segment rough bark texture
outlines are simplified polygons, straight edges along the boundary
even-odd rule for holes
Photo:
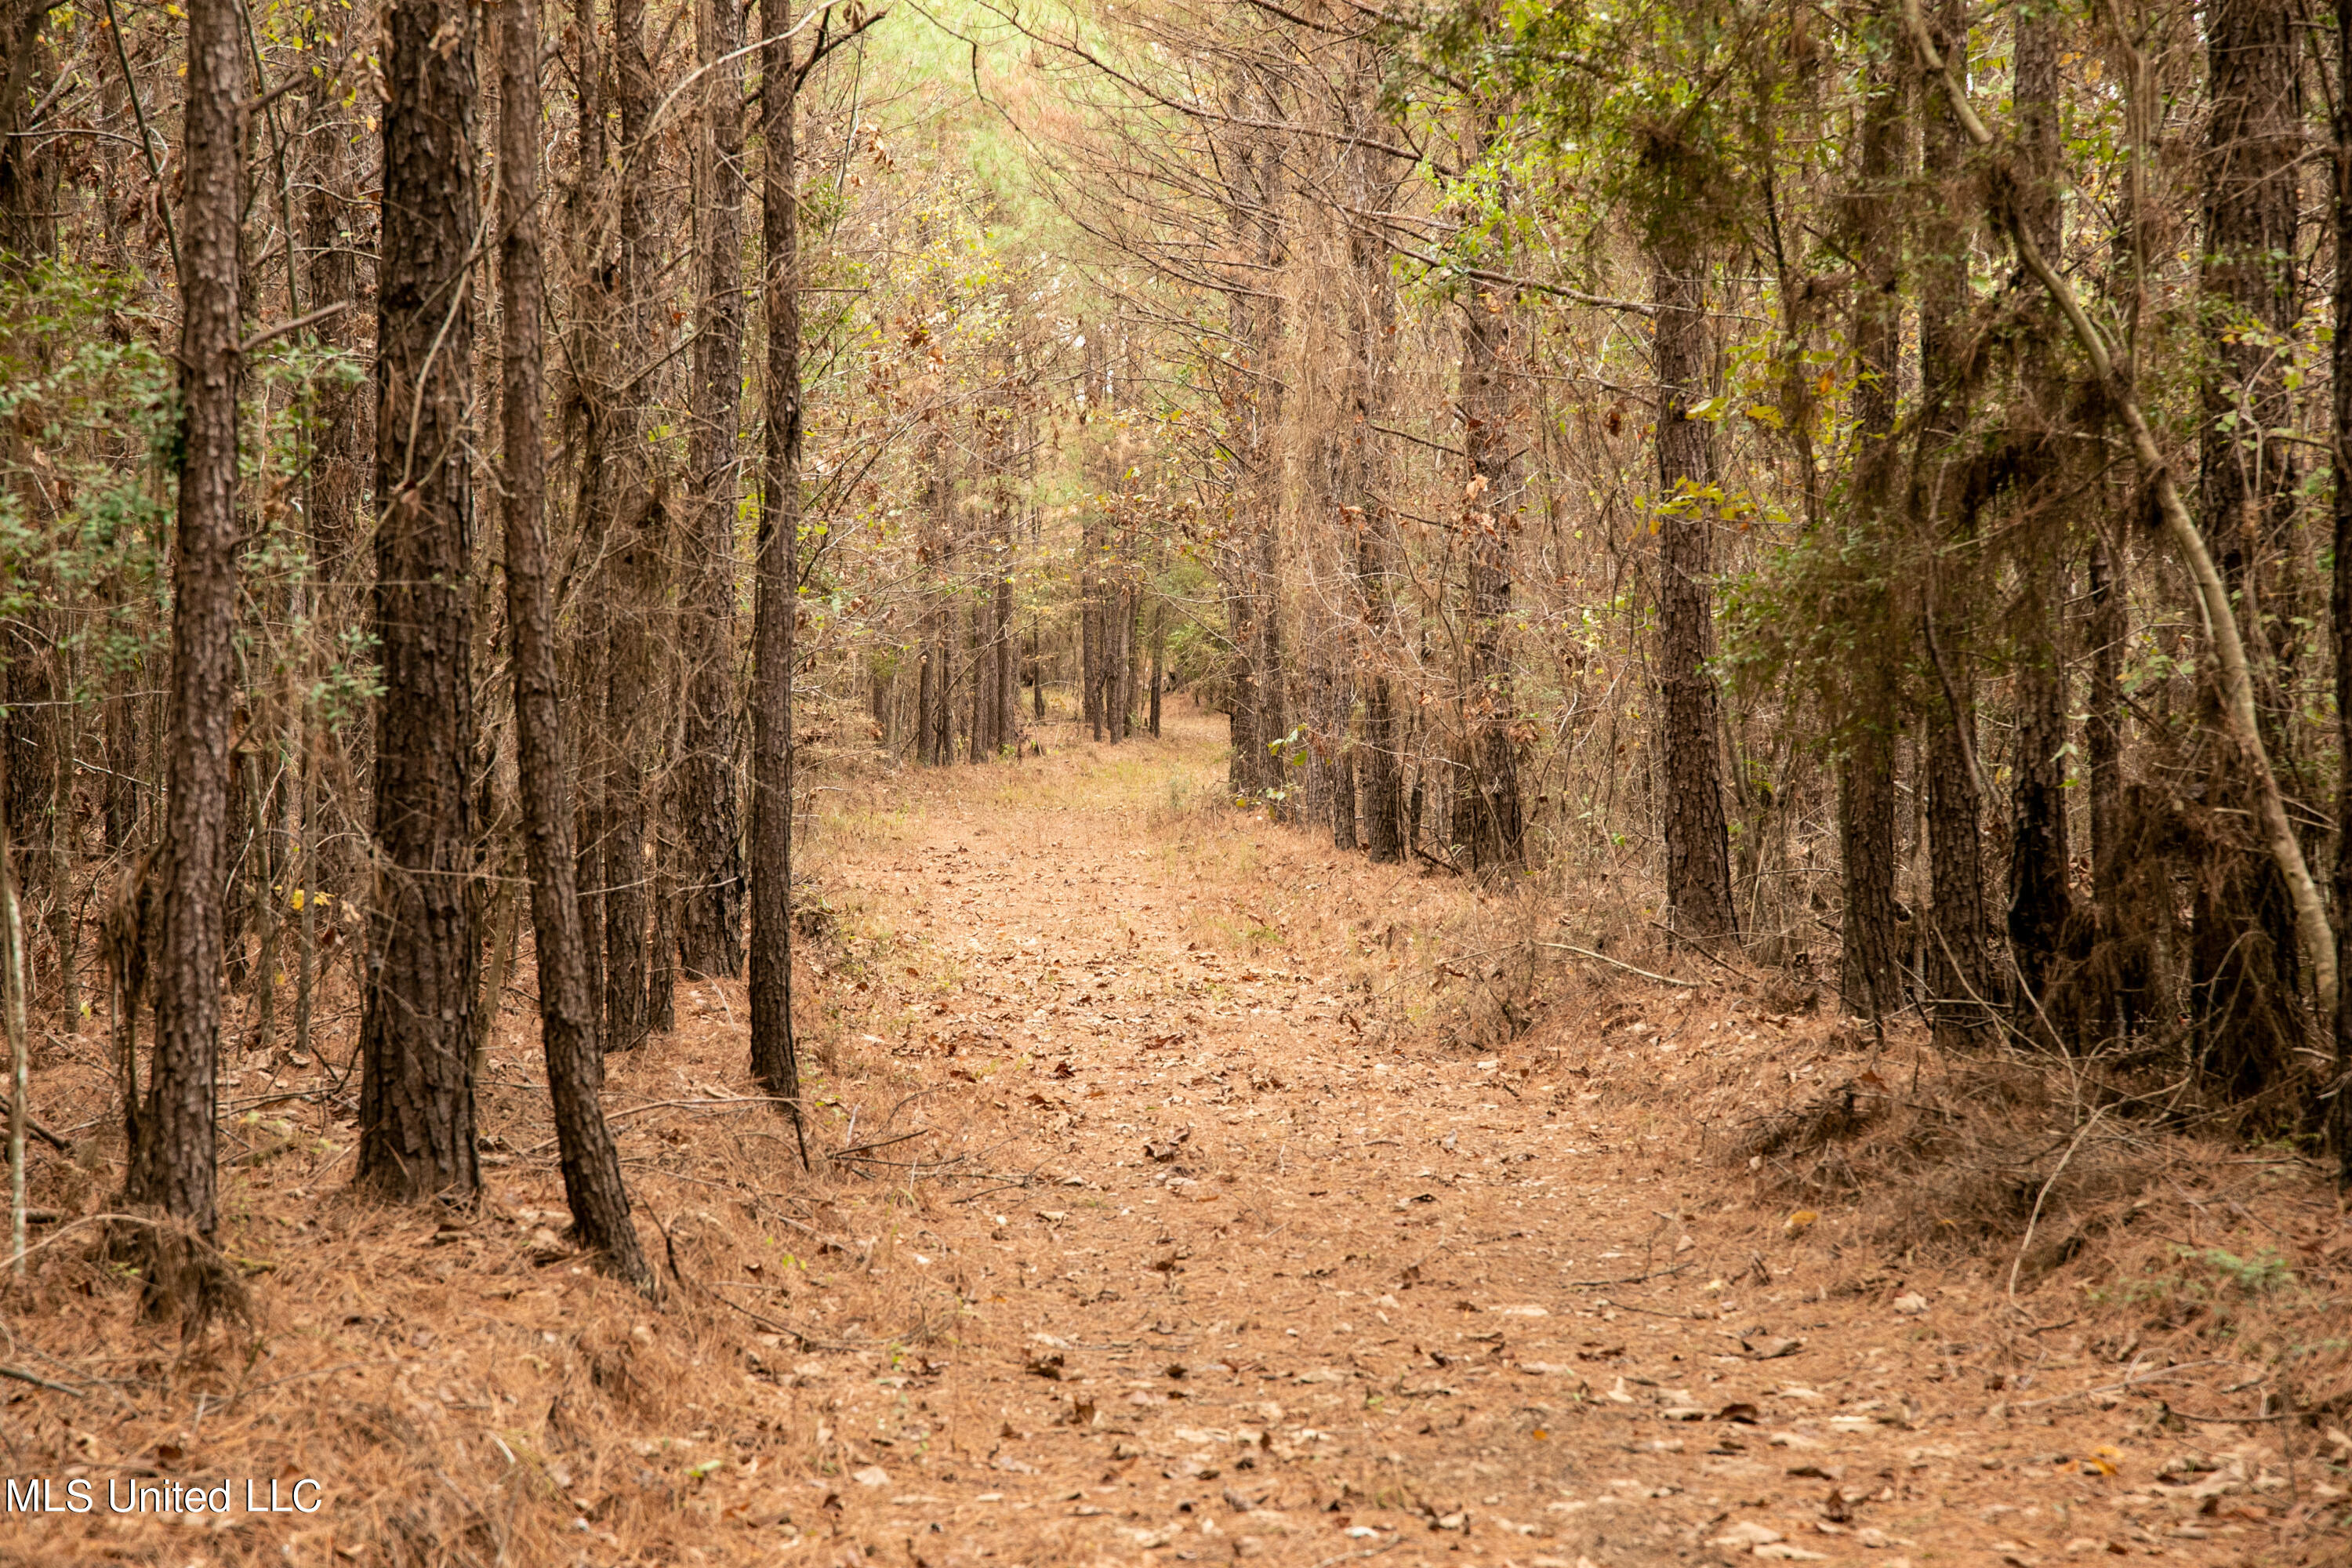
[[[541,285],[537,198],[540,129],[535,0],[506,0],[491,11],[499,20],[498,58],[502,363],[504,579],[511,651],[520,802],[531,897],[543,1051],[558,1139],[559,1163],[576,1237],[610,1271],[650,1292],[656,1286],[632,1223],[617,1150],[601,1110],[596,1001],[590,988],[577,899],[543,501]]]
[[[1873,728],[1855,735],[1839,770],[1839,826],[1844,860],[1845,900],[1842,926],[1841,996],[1848,1009],[1864,1017],[1885,1017],[1902,1008],[1899,920],[1895,901],[1895,784],[1893,739],[1885,731]]]
[[[577,162],[568,196],[565,231],[573,300],[569,361],[574,389],[570,445],[579,451],[572,511],[576,540],[573,570],[598,582],[596,589],[579,596],[569,654],[566,712],[573,780],[575,877],[592,996],[595,997],[600,1064],[604,1047],[605,882],[604,783],[609,765],[609,732],[605,718],[609,596],[601,586],[601,560],[609,532],[614,489],[608,481],[607,430],[612,419],[610,387],[614,353],[612,263],[605,255],[602,205],[608,193],[607,110],[596,0],[575,0],[571,32],[578,54],[574,70]]]
[[[1516,315],[1506,300],[1480,293],[1463,301],[1461,393],[1470,476],[1463,526],[1468,540],[1466,627],[1464,679],[1462,800],[1455,809],[1456,837],[1474,870],[1513,870],[1524,865],[1524,826],[1511,727],[1517,710],[1507,632],[1511,608],[1511,537],[1517,531],[1526,483],[1510,436],[1511,389],[1506,364]]]
[[[2296,172],[2305,135],[2297,89],[2296,13],[2281,0],[2221,0],[2205,14],[2210,116],[2205,161],[2202,308],[2209,370],[2203,384],[2199,485],[2200,524],[2222,581],[2235,600],[2257,707],[2257,723],[2283,789],[2295,789],[2294,725],[2284,722],[2275,658],[2286,618],[2307,610],[2292,599],[2296,479],[2294,444],[2269,436],[2292,423],[2285,363],[2271,344],[2292,331],[2298,312]],[[2212,1079],[2231,1092],[2251,1096],[2292,1072],[2304,1033],[2296,1005],[2302,976],[2292,898],[2278,862],[2229,826],[2250,817],[2256,798],[2236,745],[2217,732],[2202,801],[2222,826],[2199,879],[2190,945],[2192,1002]],[[2221,692],[2210,687],[2204,700],[2211,730],[2221,731]]]
[[[2305,139],[2296,89],[2298,60],[2294,8],[2279,0],[2220,0],[2205,13],[2210,114],[2206,152],[2204,291],[2213,310],[2208,328],[2215,368],[2204,384],[2200,480],[2200,510],[2217,564],[2234,591],[2245,592],[2249,570],[2257,572],[2256,593],[2267,599],[2278,562],[2270,559],[2293,524],[2294,456],[2290,446],[2266,437],[2291,423],[2283,363],[2263,336],[2234,331],[2248,321],[2275,334],[2292,331],[2296,315],[2297,194],[2294,173]],[[2241,622],[2257,629],[2282,607],[2257,600],[2242,609]]]
[[[789,1100],[796,1129],[800,1124],[798,1065],[792,1021],[791,892],[793,784],[792,685],[796,608],[796,538],[800,519],[801,405],[799,268],[794,142],[794,64],[790,42],[791,0],[761,0],[762,49],[761,126],[766,145],[762,193],[763,299],[766,331],[764,468],[756,560],[752,777],[751,921],[750,958],[751,1064],[753,1076],[768,1092]]]
[[[1227,101],[1235,120],[1251,122],[1233,131],[1223,198],[1226,226],[1235,254],[1251,259],[1227,294],[1228,326],[1234,346],[1220,392],[1228,432],[1230,523],[1221,539],[1218,558],[1232,645],[1233,683],[1231,786],[1234,794],[1266,799],[1278,821],[1297,814],[1281,796],[1285,767],[1276,745],[1290,730],[1284,691],[1278,569],[1282,458],[1277,437],[1284,414],[1285,386],[1276,363],[1285,329],[1283,298],[1263,285],[1285,263],[1285,153],[1277,139],[1285,106],[1262,79],[1236,85]]]
[[[1946,554],[1965,546],[1969,520],[1957,500],[1967,456],[1958,440],[1971,413],[1963,377],[1973,207],[1958,189],[1967,167],[1967,139],[1943,93],[1927,92],[1922,100],[1922,158],[1929,198],[1919,205],[1919,338],[1924,408],[1910,490],[1913,526],[1927,557],[1920,624],[1930,690],[1921,716],[1920,756],[1929,864],[1929,900],[1921,932],[1921,963],[1931,1025],[1948,1046],[1989,1044],[1999,991],[1990,955],[1976,753],[1977,716],[1962,616],[1951,613],[1942,590]],[[1958,0],[1944,0],[1931,20],[1948,55],[1964,47],[1965,23]]]
[[[246,93],[246,54],[233,0],[195,0],[189,8],[188,77],[180,254],[182,437],[175,537],[170,716],[163,744],[167,783],[161,852],[154,871],[155,910],[152,953],[121,954],[152,978],[155,1024],[151,1077],[143,1107],[132,1119],[126,1195],[209,1237],[216,1232],[215,1081],[229,846],[230,726],[236,670],[237,425],[239,303],[237,102]],[[149,1288],[160,1297],[178,1296],[181,1282],[165,1277],[170,1248],[158,1247]]]
[[[473,529],[468,415],[474,330],[468,264],[478,225],[471,142],[476,76],[471,9],[457,0],[417,0],[389,13],[383,141],[383,251],[379,268],[375,623],[382,668],[373,794],[379,884],[371,906],[371,956],[362,1017],[360,1183],[390,1196],[411,1199],[445,1192],[468,1197],[479,1186],[470,1054],[478,947],[468,886],[473,868],[470,556]]]
[[[2012,612],[2018,652],[2015,690],[2018,730],[2012,763],[2008,932],[2023,994],[2017,998],[2024,1019],[2032,1024],[2059,960],[2072,908],[2064,773],[2068,729],[2063,613],[2067,539],[2065,509],[2057,492],[2054,449],[2047,431],[2063,427],[2063,388],[2046,336],[2028,342],[2021,379],[2022,420],[2012,439],[2028,481],[2021,491],[2022,522],[2015,531],[2020,593]],[[2016,100],[2020,129],[2018,221],[2046,256],[2059,253],[2059,42],[2047,16],[2021,11],[2017,32]]]
[[[1855,385],[1853,396],[1856,452],[1851,500],[1863,559],[1883,561],[1895,536],[1895,429],[1901,327],[1900,253],[1892,195],[1902,173],[1905,129],[1901,77],[1894,68],[1892,7],[1879,18],[1887,44],[1870,75],[1863,116],[1860,182],[1845,204],[1861,278],[1854,302]],[[1843,675],[1853,741],[1840,764],[1840,817],[1843,881],[1841,992],[1847,1008],[1864,1017],[1885,1017],[1904,1006],[1895,899],[1895,700],[1885,658],[1866,657]],[[1857,631],[1887,624],[1890,605],[1884,573],[1853,589]]]
[[[56,68],[44,33],[51,7],[45,0],[8,0],[0,5],[0,275],[19,273],[29,263],[55,250],[57,196],[59,170],[56,139],[27,137],[26,113]]]
[[[1675,508],[1657,516],[1660,710],[1657,740],[1663,763],[1668,898],[1677,932],[1699,940],[1737,936],[1727,834],[1721,786],[1717,689],[1706,665],[1712,654],[1710,516],[1703,500],[1682,499],[1716,482],[1715,426],[1685,412],[1707,395],[1710,360],[1703,258],[1686,228],[1669,219],[1652,239],[1655,363],[1659,392],[1656,443],[1662,502]]]
[[[2334,499],[2331,605],[2339,756],[2352,757],[2352,473],[2347,473],[2345,454],[2352,454],[2352,332],[2338,331],[2332,342],[2332,421],[2336,466]],[[2352,766],[2339,773],[2337,802],[2338,847],[2334,876],[2339,989],[2334,1017],[2335,1094],[2329,1119],[2341,1184],[2352,1187]],[[2334,223],[2337,257],[2352,257],[2352,95],[2338,91],[2334,132]],[[2339,10],[2337,26],[2337,81],[2352,83],[2352,7]],[[2336,272],[2334,306],[2337,321],[2352,321],[2352,268],[2338,264]]]
[[[614,0],[614,57],[619,130],[618,176],[613,196],[618,244],[605,301],[618,346],[604,392],[607,414],[604,448],[613,508],[602,559],[606,615],[604,707],[606,739],[601,844],[604,893],[606,1051],[635,1048],[647,1033],[652,879],[646,859],[651,790],[660,725],[655,712],[661,687],[656,652],[667,520],[667,497],[652,468],[646,435],[649,377],[661,350],[651,289],[661,263],[654,214],[655,152],[647,142],[657,95],[646,48],[645,0]]]
[[[679,620],[687,692],[675,810],[680,838],[679,954],[689,977],[732,976],[741,968],[744,879],[735,763],[734,621],[737,575],[736,535],[744,314],[741,268],[742,194],[745,177],[742,81],[743,13],[731,0],[697,0],[698,53],[704,78],[702,136],[698,147],[700,300],[690,388],[689,516]]]
[[[1381,492],[1381,445],[1374,427],[1385,416],[1392,378],[1394,296],[1386,247],[1380,234],[1363,223],[1349,225],[1346,314],[1348,347],[1331,499],[1339,538],[1351,542],[1361,639],[1357,677],[1364,703],[1358,763],[1369,857],[1375,863],[1395,863],[1405,858],[1402,714],[1386,658],[1395,637],[1391,574],[1393,520]],[[1360,45],[1346,85],[1345,125],[1351,138],[1344,161],[1348,205],[1361,214],[1385,210],[1396,180],[1388,156],[1372,146],[1380,132],[1373,91],[1376,59]]]

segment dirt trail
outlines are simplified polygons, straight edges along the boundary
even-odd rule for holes
[[[1458,1043],[1481,952],[1523,938],[1529,908],[1221,808],[1218,726],[1181,706],[1169,741],[1108,748],[1048,729],[1052,755],[1014,765],[883,773],[870,757],[824,769],[807,865],[819,907],[798,980],[820,1161],[803,1172],[774,1109],[751,1090],[741,984],[682,986],[677,1031],[609,1060],[605,1096],[641,1223],[671,1287],[657,1310],[569,1247],[530,997],[512,986],[478,1084],[487,1189],[478,1209],[449,1214],[373,1204],[349,1188],[351,1005],[323,1013],[320,1059],[247,1054],[224,1073],[224,1247],[255,1279],[253,1321],[189,1342],[148,1324],[97,1247],[52,1245],[1,1339],[6,1363],[70,1384],[0,1384],[1,1428],[16,1477],[313,1479],[325,1504],[312,1515],[0,1517],[0,1563],[397,1568],[487,1563],[968,1568],[1248,1559],[1309,1568],[1481,1562],[1530,1568],[1819,1560],[1895,1568],[2155,1555],[2180,1563],[2342,1563],[2343,1463],[2283,1465],[2276,1426],[2186,1423],[2164,1410],[2247,1414],[2291,1345],[2341,1334],[2328,1285],[2352,1250],[2342,1208],[2291,1158],[2220,1157],[2146,1224],[2162,1276],[2116,1271],[2122,1307],[2063,1269],[2011,1302],[2005,1255],[1950,1269],[1889,1258],[1861,1213],[1766,1209],[1726,1139],[1743,1121],[1867,1076],[1866,1043],[1818,1015],[1777,1014],[1736,985],[1658,986],[1601,968],[1552,973],[1530,1032],[1488,1054]],[[35,1103],[79,1134],[112,1115],[108,1058],[88,1039],[45,1058]],[[36,1168],[35,1201],[72,1215],[102,1211],[114,1174],[96,1139]],[[2263,1273],[2262,1302],[2182,1278],[2175,1237]]]
[[[824,1391],[837,1530],[881,1556],[926,1563],[1208,1561],[1439,1563],[1470,1557],[1534,1567],[1744,1560],[2034,1563],[2094,1553],[2233,1563],[2258,1553],[2268,1532],[2153,1476],[2168,1448],[2136,1438],[2133,1409],[2081,1390],[2161,1373],[2091,1365],[2063,1332],[2025,1337],[2027,1375],[1995,1370],[1997,1286],[1921,1276],[1851,1280],[1795,1228],[1747,1208],[1735,1172],[1697,1157],[1697,1131],[1655,1093],[1705,1036],[1592,1069],[1573,1037],[1478,1058],[1360,1025],[1381,941],[1469,896],[1458,886],[1339,855],[1303,834],[1149,809],[1207,755],[1175,746],[1090,749],[1012,785],[958,781],[828,868],[835,884],[862,889],[863,918],[950,967],[888,1044],[932,1082],[970,1080],[1013,1141],[994,1161],[1040,1172],[1038,1184],[940,1203],[898,1241],[898,1262],[956,1279],[966,1314],[919,1373],[809,1358],[802,1376]],[[2277,1480],[2247,1447],[2234,1495]],[[2247,1445],[2243,1428],[2210,1430],[2208,1447]]]

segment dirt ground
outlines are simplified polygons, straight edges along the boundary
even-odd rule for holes
[[[1511,902],[1428,868],[1373,868],[1311,836],[1217,806],[1217,726],[1181,707],[1167,741],[1098,747],[1055,726],[1043,758],[927,777],[847,769],[823,778],[807,858],[816,892],[798,1000],[818,1108],[805,1174],[785,1122],[750,1097],[740,985],[683,986],[678,1031],[614,1064],[606,1094],[668,1300],[656,1310],[566,1251],[529,995],[518,990],[497,1032],[482,1110],[492,1192],[478,1214],[423,1215],[362,1205],[344,1191],[354,1110],[330,1083],[357,1027],[347,1015],[321,1061],[245,1058],[225,1078],[227,1249],[249,1272],[253,1318],[184,1342],[133,1321],[133,1296],[68,1225],[8,1303],[5,1361],[70,1391],[8,1383],[0,1420],[14,1476],[319,1480],[325,1506],[310,1515],[0,1517],[0,1562],[913,1564],[1486,1563],[1527,1568],[1815,1560],[1895,1567],[2158,1557],[2183,1564],[2347,1563],[2346,1438],[2266,1418],[2261,1348],[2203,1309],[2168,1329],[2170,1299],[2236,1288],[2187,1272],[2149,1291],[2071,1263],[2011,1294],[2011,1257],[1890,1256],[1862,1242],[1856,1216],[1774,1205],[1727,1145],[1745,1121],[1837,1073],[1917,1074],[1917,1042],[1880,1046],[1685,960],[1670,986],[1580,961],[1528,1002],[1534,1026],[1504,1044],[1462,1037],[1463,933],[1508,924]],[[2181,1256],[2282,1257],[2272,1320],[2345,1334],[2352,1227],[2313,1168],[2283,1152],[2181,1176]],[[110,1193],[103,1058],[92,1037],[52,1046],[34,1094],[45,1121],[83,1122],[76,1162],[44,1157],[34,1201],[86,1215]]]

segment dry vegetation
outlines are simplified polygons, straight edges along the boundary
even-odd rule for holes
[[[319,1513],[199,1521],[68,1516],[0,1523],[0,1560],[29,1563],[1061,1563],[1231,1559],[1628,1564],[1756,1556],[1923,1564],[2151,1554],[2191,1564],[2342,1563],[2352,1399],[2345,1347],[2352,1227],[2313,1167],[2294,1153],[2206,1144],[2102,1088],[2087,1065],[1942,1058],[1907,1023],[1862,1034],[1811,998],[1630,945],[1612,956],[1686,982],[1662,985],[1541,942],[1593,917],[1360,860],[1219,806],[1209,721],[1180,706],[1168,742],[1095,748],[1053,727],[1047,757],[962,775],[896,775],[836,760],[814,789],[800,997],[823,1110],[803,1173],[788,1128],[746,1088],[740,987],[683,989],[677,1031],[613,1062],[605,1099],[667,1300],[657,1311],[568,1251],[524,964],[482,1080],[490,1195],[477,1213],[383,1208],[349,1193],[351,1016],[331,1014],[324,1060],[237,1060],[224,1076],[224,1247],[247,1275],[251,1317],[184,1341],[144,1324],[90,1222],[119,1181],[109,1076],[89,1043],[51,1042],[36,1074],[36,1108],[75,1148],[36,1162],[35,1202],[58,1211],[5,1320],[10,1383],[4,1427],[15,1475],[318,1479]]]

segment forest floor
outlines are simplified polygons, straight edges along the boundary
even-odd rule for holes
[[[2347,1563],[2344,1422],[2269,1422],[2260,1391],[2298,1333],[2346,1335],[2352,1226],[2314,1167],[2284,1152],[2170,1168],[2158,1243],[2078,1246],[2012,1285],[2023,1247],[1887,1250],[1864,1208],[1790,1211],[1734,1151],[1743,1126],[1820,1089],[1938,1071],[1920,1040],[1877,1041],[1686,959],[1671,986],[1588,964],[1526,996],[1533,1027],[1482,1048],[1460,1026],[1465,944],[1517,919],[1515,904],[1428,868],[1373,867],[1319,838],[1214,805],[1223,770],[1215,727],[1181,704],[1165,742],[1097,746],[1052,726],[1045,757],[927,776],[848,770],[824,780],[807,862],[818,894],[799,1002],[817,1113],[804,1174],[787,1124],[749,1097],[740,986],[682,986],[677,1031],[614,1063],[606,1096],[669,1300],[656,1310],[567,1253],[528,996],[500,1020],[481,1107],[491,1193],[479,1212],[438,1217],[362,1204],[346,1189],[352,1108],[315,1083],[334,1063],[249,1059],[226,1078],[227,1250],[251,1273],[252,1319],[182,1342],[134,1321],[131,1291],[62,1245],[9,1307],[5,1360],[79,1393],[11,1384],[0,1411],[13,1475],[96,1479],[98,1512],[0,1518],[0,1562],[886,1563],[916,1568],[1226,1561],[1584,1568],[1782,1559],[1916,1568],[2152,1556],[2184,1564]],[[105,1513],[106,1479],[319,1480],[320,1511],[185,1521]],[[103,1059],[87,1038],[45,1058],[35,1104],[50,1124],[106,1115]],[[45,1161],[35,1201],[90,1214],[113,1179],[86,1136],[79,1164]]]

